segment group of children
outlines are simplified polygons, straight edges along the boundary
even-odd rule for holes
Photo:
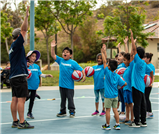
[[[97,54],[96,58],[98,65],[93,66],[94,72],[93,78],[94,82],[95,103],[96,111],[91,115],[99,115],[99,93],[101,96],[103,109],[99,116],[106,115],[106,124],[102,125],[102,129],[109,130],[111,129],[110,124],[110,112],[111,108],[112,108],[116,122],[115,126],[113,128],[120,131],[119,113],[118,112],[119,100],[122,104],[122,109],[120,115],[125,116],[125,120],[122,123],[128,124],[130,127],[134,127],[147,126],[146,117],[153,118],[153,115],[149,98],[151,92],[155,69],[151,61],[153,54],[146,53],[142,47],[135,47],[136,40],[133,39],[133,34],[131,30],[131,38],[132,46],[131,53],[128,53],[127,45],[128,37],[126,37],[124,41],[125,45],[125,52],[121,52],[120,47],[120,42],[118,46],[119,50],[118,58],[114,60],[112,59],[107,60],[106,47],[104,43],[102,47],[101,53]],[[86,77],[82,67],[75,61],[71,59],[72,55],[72,50],[66,46],[62,52],[62,58],[56,55],[54,49],[56,45],[54,39],[51,43],[51,55],[55,61],[59,64],[60,71],[59,78],[59,89],[61,98],[60,111],[56,116],[59,117],[66,116],[66,99],[68,99],[68,107],[71,119],[75,116],[75,107],[73,98],[74,96],[74,82],[71,76],[74,70],[82,71],[83,75],[83,81],[85,81]],[[27,57],[27,64],[32,73],[32,77],[28,81],[28,88],[31,93],[30,98],[29,111],[28,109],[27,117],[32,119],[34,118],[32,112],[33,105],[36,94],[36,90],[38,89],[39,81],[39,77],[54,77],[51,75],[42,74],[40,70],[39,66],[34,63],[36,61],[40,58],[40,52],[36,50],[28,52]],[[151,86],[145,88],[144,78],[145,74],[149,74],[152,80]],[[123,75],[123,79],[116,73],[116,69],[120,68],[125,67],[126,69]],[[118,86],[125,86],[121,89],[118,89]],[[131,119],[128,118],[131,111]],[[125,106],[126,108],[126,115],[125,112]],[[134,103],[134,109],[132,108]]]

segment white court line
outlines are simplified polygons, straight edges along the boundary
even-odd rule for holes
[[[64,117],[66,118],[61,118],[51,119],[47,119],[39,120],[27,121],[30,122],[35,122],[48,121],[59,120],[72,119],[68,117]],[[78,116],[73,118],[73,119],[76,118],[83,118],[94,117],[96,116],[90,116],[92,115],[88,116]],[[8,122],[6,123],[0,123],[0,125],[12,124],[12,122]],[[109,114],[112,116],[114,114]]]
[[[150,103],[159,104],[159,102],[158,102],[152,102]]]
[[[160,99],[158,98],[152,98],[152,97],[149,99]]]

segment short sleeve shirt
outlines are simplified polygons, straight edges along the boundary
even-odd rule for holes
[[[103,89],[104,87],[104,68],[103,64],[101,65],[97,65],[93,66],[94,72],[93,78],[94,80],[94,90]]]
[[[129,65],[124,72],[123,77],[125,81],[127,84],[123,89],[124,90],[128,90],[132,92],[131,81],[131,76],[134,63],[134,61],[132,61],[132,63],[131,61]]]
[[[37,64],[33,64],[31,65],[30,65],[28,69],[30,69],[32,74],[30,78],[28,80],[27,78],[28,86],[29,91],[30,90],[34,90],[38,89],[40,81],[40,78],[39,77],[42,73],[39,66]]]
[[[77,70],[82,71],[83,69],[77,62],[71,59],[67,60],[65,60],[62,58],[56,55],[56,61],[59,65],[60,70],[59,81],[59,86],[63,88],[72,89],[74,89],[74,82],[72,78],[72,74],[74,70]]]
[[[137,53],[134,57],[134,64],[132,72],[131,82],[131,86],[135,88],[141,92],[144,93],[145,91],[145,86],[144,79],[145,73],[150,73],[152,71],[147,65],[144,60],[141,59],[138,55]]]
[[[26,59],[24,45],[23,47],[24,40],[21,34],[20,34],[18,38],[12,43],[9,51],[9,58],[11,67],[10,70],[10,79],[14,77],[23,76],[28,76],[27,66],[27,62]]]
[[[104,85],[105,90],[104,92],[104,96],[107,98],[114,98],[118,96],[118,86],[123,86],[125,84],[125,80],[124,82],[119,75],[114,72],[110,71],[107,66],[104,71],[105,76]]]
[[[155,68],[153,64],[151,63],[149,64],[147,64],[151,69],[153,71],[153,75],[155,75]],[[150,77],[150,73],[146,73],[149,75]]]

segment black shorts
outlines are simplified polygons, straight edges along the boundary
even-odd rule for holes
[[[11,78],[10,81],[12,89],[12,97],[18,97],[16,98],[27,97],[28,95],[28,85],[26,76],[18,76],[20,77]]]

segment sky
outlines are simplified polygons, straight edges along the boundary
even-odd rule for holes
[[[97,4],[95,8],[95,9],[99,8],[103,3],[104,5],[107,0],[97,0]],[[23,0],[2,0],[5,1],[9,1],[14,3],[15,1],[17,5],[19,5],[17,4]],[[15,7],[13,3],[12,5],[11,5],[13,10],[15,10]],[[132,0],[127,0],[128,2]],[[36,1],[38,0],[34,0]]]

